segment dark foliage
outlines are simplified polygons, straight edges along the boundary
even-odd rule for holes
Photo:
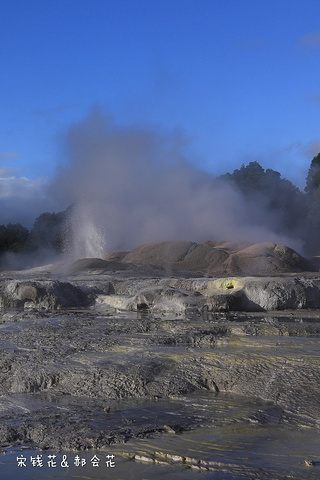
[[[306,211],[306,215],[308,223],[308,228],[307,232],[308,240],[307,245],[310,253],[318,255],[320,252],[320,153],[313,158],[310,166],[306,180],[306,188],[305,186],[307,208]]]
[[[15,253],[21,252],[28,238],[29,232],[27,228],[23,227],[20,223],[14,224],[9,223],[7,226],[3,225],[0,225],[0,252],[10,251]]]
[[[320,186],[320,152],[318,155],[313,158],[307,175],[305,191],[309,195],[319,190]]]
[[[257,161],[249,163],[247,166],[242,165],[240,169],[236,169],[233,173],[227,173],[219,178],[233,183],[243,194],[248,199],[260,203],[268,214],[262,218],[260,217],[260,223],[273,228],[273,230],[283,233],[294,233],[300,230],[306,215],[306,199],[304,194],[294,185],[289,181],[281,177],[280,173],[271,169],[264,170]],[[259,222],[259,218],[254,220]]]
[[[41,249],[45,249],[54,251],[58,253],[65,251],[67,235],[67,220],[68,210],[56,213],[50,213],[46,212],[41,214],[35,221],[33,226],[30,232],[27,244],[27,248],[32,250]]]

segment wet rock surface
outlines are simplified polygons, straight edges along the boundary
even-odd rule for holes
[[[100,449],[110,444],[124,443],[134,438],[146,438],[160,433],[173,434],[212,424],[214,414],[196,408],[185,401],[185,395],[203,392],[213,400],[217,395],[240,394],[242,398],[260,398],[255,412],[243,413],[244,423],[289,425],[299,428],[318,428],[320,415],[320,365],[319,344],[320,324],[317,312],[309,312],[303,316],[291,315],[276,317],[269,314],[220,314],[200,316],[161,316],[157,317],[134,313],[115,317],[91,311],[35,312],[12,311],[3,313],[0,320],[0,442],[2,446],[23,445],[45,449],[73,450]]]

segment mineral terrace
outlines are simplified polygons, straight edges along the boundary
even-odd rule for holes
[[[256,423],[272,421],[316,429],[320,427],[320,357],[316,346],[319,337],[320,277],[317,267],[288,247],[267,243],[247,247],[230,244],[179,242],[152,242],[138,247],[131,252],[117,252],[104,259],[81,259],[69,265],[57,264],[25,271],[2,272],[0,288],[1,315],[0,384],[0,442],[2,446],[21,445],[46,449],[99,449],[113,443],[123,443],[135,437],[143,437],[159,432],[181,432],[199,425],[198,417],[181,404],[180,396],[199,390],[220,394],[231,393],[260,398],[269,402],[269,407],[264,411],[260,408],[255,417]],[[186,409],[183,417],[168,417],[165,407],[168,398],[174,399],[176,410]],[[139,416],[142,400],[150,415]],[[157,410],[157,424],[153,421]]]

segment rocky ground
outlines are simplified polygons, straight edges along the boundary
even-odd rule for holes
[[[72,450],[104,449],[108,446],[161,434],[173,435],[214,423],[214,414],[201,411],[186,401],[186,396],[203,392],[212,399],[230,394],[254,400],[257,408],[243,413],[241,420],[245,424],[289,426],[298,429],[317,430],[320,426],[320,362],[319,347],[320,325],[320,278],[318,272],[280,273],[276,276],[211,276],[202,271],[175,268],[171,271],[159,264],[125,262],[126,254],[118,254],[108,259],[82,259],[71,265],[52,265],[27,271],[0,273],[0,444],[5,448],[21,445],[35,449]],[[228,467],[211,465],[215,470]],[[185,255],[180,260],[186,264]]]
[[[275,317],[263,314],[248,317],[241,314],[180,317],[165,316],[153,317],[136,314],[114,317],[90,311],[71,311],[56,313],[22,312],[6,313],[1,316],[0,385],[1,418],[0,441],[2,445],[19,444],[42,448],[75,449],[102,448],[109,444],[127,442],[130,438],[147,436],[156,432],[180,432],[206,422],[204,418],[199,419],[197,412],[188,410],[180,396],[199,390],[211,392],[213,396],[222,393],[234,393],[271,401],[267,409],[256,411],[255,422],[267,422],[271,417],[280,423],[318,427],[320,414],[319,389],[320,381],[320,357],[318,351],[320,324],[316,315]],[[168,412],[168,398],[171,399],[170,412],[184,410],[185,416],[176,416]]]
[[[117,252],[110,254],[106,260],[95,258],[81,259],[71,263],[63,261],[59,263],[29,270],[13,272],[1,272],[0,277],[0,309],[13,309],[17,308],[53,310],[61,308],[69,308],[90,307],[112,312],[146,310],[150,312],[197,313],[229,311],[254,311],[316,309],[320,308],[320,277],[318,269],[306,259],[288,247],[267,243],[252,245],[246,248],[234,250],[226,246],[222,247],[212,246],[213,242],[200,243],[177,241],[173,242],[152,242],[139,246],[131,252]]]

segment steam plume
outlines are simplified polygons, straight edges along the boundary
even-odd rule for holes
[[[252,243],[266,241],[286,244],[298,250],[302,244],[285,235],[277,234],[269,227],[264,226],[280,223],[274,213],[266,211],[259,200],[249,203],[240,192],[227,183],[219,182],[211,175],[192,166],[184,154],[186,139],[180,134],[175,133],[165,135],[152,129],[134,127],[118,126],[98,109],[94,109],[84,120],[70,127],[64,139],[68,164],[60,169],[53,186],[56,195],[67,204],[74,203],[72,222],[72,251],[76,257],[93,256],[102,256],[109,251],[130,249],[144,241],[182,239],[195,241],[218,240],[248,241]]]

